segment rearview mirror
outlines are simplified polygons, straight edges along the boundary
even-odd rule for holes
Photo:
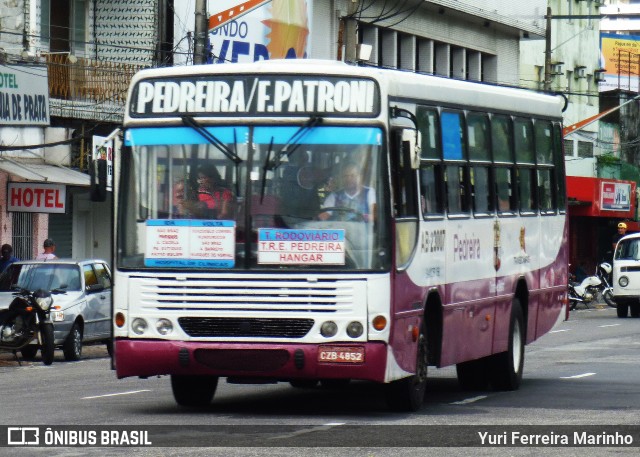
[[[87,293],[93,293],[97,292],[102,291],[104,290],[104,286],[101,284],[93,284],[85,287],[85,289]]]

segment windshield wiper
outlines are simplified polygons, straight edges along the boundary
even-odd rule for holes
[[[264,167],[268,170],[274,170],[281,165],[283,156],[290,157],[297,149],[301,145],[298,142],[309,130],[323,122],[323,118],[319,116],[312,116],[295,132],[278,152],[272,160]],[[293,147],[289,150],[292,145]]]
[[[190,116],[183,116],[182,119],[183,124],[192,128],[218,149],[228,158],[236,164],[240,164],[244,161],[238,156],[236,152],[232,150],[221,141],[214,135],[203,127],[200,123]]]

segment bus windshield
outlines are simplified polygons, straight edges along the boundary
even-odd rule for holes
[[[385,199],[385,172],[387,166],[382,154],[383,131],[376,127],[316,126],[311,122],[301,126],[201,126],[196,123],[178,127],[140,127],[127,130],[121,164],[119,200],[119,247],[117,259],[119,268],[188,269],[291,269],[348,271],[387,270],[390,266],[388,223],[390,211]]]

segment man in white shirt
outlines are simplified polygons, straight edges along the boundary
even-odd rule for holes
[[[35,260],[53,260],[59,258],[54,254],[55,248],[55,242],[51,239],[46,239],[43,244],[44,252],[38,254]]]
[[[375,220],[375,212],[376,198],[374,189],[362,185],[362,181],[360,170],[357,164],[350,162],[342,168],[342,182],[343,188],[328,195],[322,207],[328,209],[317,216],[321,220],[335,219],[344,220],[358,220],[369,222]],[[345,208],[342,210],[337,210],[340,208]]]

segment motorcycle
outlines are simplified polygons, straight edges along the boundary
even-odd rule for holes
[[[596,274],[601,281],[601,286],[598,291],[601,293],[602,297],[608,306],[616,308],[613,292],[613,288],[609,281],[611,277],[612,271],[612,267],[610,263],[606,262],[602,262],[596,269]]]
[[[568,296],[571,310],[576,309],[578,303],[582,303],[588,308],[590,303],[602,296],[607,305],[612,307],[616,306],[613,296],[613,290],[608,280],[612,270],[611,266],[608,262],[604,262],[596,267],[596,274],[585,278],[579,283],[571,280],[571,275],[568,286]]]
[[[45,365],[51,365],[54,358],[54,331],[50,316],[50,311],[53,301],[51,293],[43,290],[31,291],[20,288],[13,293],[14,297],[8,308],[0,311],[0,350],[11,351],[15,354],[36,339],[41,350],[42,360]]]

